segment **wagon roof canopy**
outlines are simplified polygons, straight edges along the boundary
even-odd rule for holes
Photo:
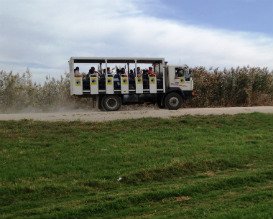
[[[160,63],[164,64],[164,58],[153,58],[135,57],[129,57],[131,58],[125,57],[72,57],[71,56],[70,61],[72,61],[75,63],[103,63],[107,62],[108,63],[136,63],[134,62],[141,63],[148,63],[146,64],[152,63],[156,63],[160,64]]]

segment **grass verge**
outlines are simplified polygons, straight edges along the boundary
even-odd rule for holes
[[[273,176],[272,166],[273,144],[273,114],[252,113],[248,114],[213,116],[186,116],[169,119],[150,118],[102,123],[78,122],[37,122],[29,120],[0,122],[0,218],[163,218],[273,218],[273,188],[272,184]]]

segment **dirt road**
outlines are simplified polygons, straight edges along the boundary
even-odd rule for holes
[[[182,108],[178,110],[174,111],[159,109],[153,109],[149,108],[147,109],[143,108],[140,110],[125,110],[113,112],[91,111],[72,111],[49,113],[29,113],[7,114],[0,114],[0,120],[20,120],[25,119],[29,120],[52,121],[76,121],[74,120],[99,122],[115,120],[122,119],[134,119],[146,117],[155,117],[166,118],[187,115],[208,115],[212,114],[216,115],[225,114],[251,113],[254,112],[269,113],[273,113],[273,106],[261,106],[257,107],[239,107],[217,108]]]

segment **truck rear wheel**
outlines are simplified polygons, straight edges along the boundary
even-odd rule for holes
[[[182,99],[181,95],[180,95],[177,93],[173,92],[168,94],[167,95],[165,98],[165,106],[170,110],[175,110],[179,109],[182,105]]]
[[[102,98],[102,108],[107,111],[115,111],[119,110],[119,109],[121,106],[121,98],[119,96],[115,95],[107,95]]]

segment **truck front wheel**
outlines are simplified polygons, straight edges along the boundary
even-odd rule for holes
[[[170,110],[175,110],[179,109],[182,105],[182,99],[181,95],[180,95],[177,93],[173,92],[168,94],[167,95],[165,98],[165,106]]]
[[[107,111],[115,111],[119,110],[119,109],[121,106],[121,98],[119,96],[115,95],[107,95],[102,98],[102,105],[103,109],[105,109]]]

